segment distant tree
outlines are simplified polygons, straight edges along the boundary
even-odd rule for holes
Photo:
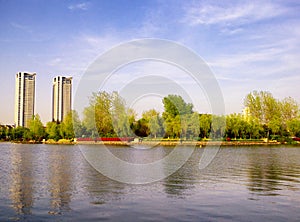
[[[179,115],[192,114],[193,112],[193,105],[190,103],[186,103],[181,96],[177,95],[169,95],[163,98],[164,109],[163,116],[164,120],[165,119]]]
[[[41,122],[40,118],[38,114],[35,114],[31,120],[29,120],[29,128],[30,132],[29,134],[29,138],[36,141],[41,141],[44,137],[45,139],[46,134],[45,129],[42,122]],[[25,138],[28,136],[24,136]]]
[[[150,135],[150,129],[149,129],[147,120],[143,118],[140,119],[132,124],[131,128],[136,136],[142,137],[146,137]]]
[[[161,118],[159,112],[157,112],[154,108],[143,113],[142,116],[147,122],[147,126],[148,126],[150,133],[151,136],[155,138],[156,138],[158,134],[162,132]]]
[[[46,133],[48,134],[48,138],[57,141],[62,138],[60,132],[60,126],[57,122],[53,121],[55,122],[48,122],[46,125]]]
[[[91,96],[89,106],[84,109],[84,117],[82,122],[83,128],[89,136],[94,136],[98,133],[99,136],[104,137],[118,136],[120,137],[129,136],[133,134],[131,128],[133,125],[135,115],[133,110],[126,107],[125,101],[116,91],[110,93],[103,91],[97,93],[93,93],[92,98]]]
[[[255,91],[253,92],[248,94],[245,99],[244,101],[244,105],[249,108],[251,116],[256,118],[259,119],[260,123],[266,126],[267,130],[267,138],[269,138],[270,122],[274,123],[275,119],[280,119],[281,117],[281,107],[279,101],[274,98],[270,92],[263,91],[257,92],[259,91]],[[274,124],[271,125],[274,126]]]
[[[125,100],[116,92],[112,92],[111,97],[111,106],[110,113],[112,117],[113,129],[117,136],[120,137],[132,136],[132,131],[130,127],[130,123],[132,116],[131,110],[127,109]]]
[[[281,120],[282,128],[286,130],[287,130],[287,123],[292,120],[297,118],[297,117],[299,114],[299,107],[297,103],[293,98],[289,97],[287,97],[282,100],[279,105],[280,106],[281,116]]]
[[[249,136],[250,139],[255,138],[259,138],[263,136],[259,133],[263,131],[263,128],[261,124],[260,124],[258,119],[254,117],[251,117],[247,123],[248,123],[247,126],[246,131]]]
[[[292,119],[287,122],[287,128],[291,135],[292,136],[300,137],[300,119],[298,118],[294,118],[296,119]]]
[[[83,123],[90,135],[95,135],[97,130],[98,135],[101,136],[113,135],[114,133],[112,122],[112,118],[110,112],[112,106],[111,101],[111,95],[105,91],[101,91],[103,92],[94,93],[90,99],[90,105],[84,109],[84,116]]]
[[[73,110],[67,114],[64,118],[60,125],[60,133],[63,139],[70,139],[75,138],[75,135],[79,135],[80,136],[82,135],[84,130],[80,121],[78,113],[75,111]]]
[[[200,114],[199,120],[200,124],[200,132],[203,138],[205,138],[209,137],[210,131],[211,131],[212,115],[210,114]]]
[[[162,115],[164,122],[166,133],[167,136],[176,137],[180,137],[182,133],[183,134],[185,135],[187,131],[188,125],[187,120],[186,122],[187,116],[185,115],[189,115],[193,113],[193,105],[190,103],[186,103],[181,96],[177,95],[169,95],[163,98],[164,110],[164,111]]]
[[[190,134],[190,138],[193,137],[199,137],[200,131],[199,114],[198,112],[194,112],[194,113],[190,115],[189,122],[189,127],[188,127]]]
[[[225,116],[221,116],[213,115],[212,118],[212,123],[211,128],[212,138],[217,139],[222,139],[224,135],[226,124],[226,120]]]
[[[24,127],[19,126],[17,127],[12,129],[10,135],[10,139],[14,141],[25,141],[30,139],[29,137],[30,131],[29,129]]]
[[[78,137],[82,137],[86,132],[86,130],[81,121],[77,112],[78,111],[72,110],[70,116],[71,114],[73,125],[74,133],[75,135],[73,136]]]
[[[82,122],[83,128],[87,129],[86,130],[86,134],[85,136],[91,137],[91,136],[96,134],[97,130],[95,120],[95,107],[93,105],[89,105],[91,106],[85,107],[83,113],[84,117]]]
[[[243,123],[241,115],[239,114],[233,113],[235,114],[231,114],[227,116],[226,117],[226,124],[227,134],[231,132],[234,136],[235,139],[237,139],[237,135],[238,137],[243,129]]]
[[[282,124],[282,120],[278,117],[274,118],[272,118],[272,119],[269,123],[269,127],[272,132],[273,135],[276,135],[280,133],[281,131],[282,130],[283,130]]]
[[[7,133],[6,132],[7,130],[5,126],[0,125],[0,140],[5,140],[6,138]]]

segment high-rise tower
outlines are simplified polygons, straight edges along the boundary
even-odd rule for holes
[[[70,112],[71,111],[72,87],[72,77],[66,77],[58,76],[53,79],[53,89],[52,110],[52,117],[53,121],[57,121],[59,122],[63,121],[64,116]]]
[[[15,125],[16,127],[20,126],[24,127],[28,127],[28,121],[32,118],[34,114],[35,100],[35,79],[36,73],[32,73],[20,72],[16,74],[15,97]]]

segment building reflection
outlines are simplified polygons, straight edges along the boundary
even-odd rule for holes
[[[12,166],[10,174],[11,178],[10,189],[9,188],[10,193],[10,197],[12,202],[12,206],[17,214],[31,214],[31,210],[33,205],[34,200],[33,195],[34,191],[33,186],[33,169],[32,162],[33,158],[31,152],[26,152],[26,148],[16,145],[11,149],[11,162]]]
[[[49,180],[50,202],[50,206],[51,210],[48,212],[51,214],[60,214],[64,211],[70,210],[69,204],[70,204],[72,193],[72,169],[71,164],[72,156],[72,152],[64,152],[58,149],[61,147],[54,147],[51,151],[49,162]],[[68,149],[64,149],[64,151],[68,151]]]

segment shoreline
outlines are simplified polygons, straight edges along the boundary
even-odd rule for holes
[[[230,146],[276,146],[283,145],[296,146],[300,146],[300,143],[298,142],[294,144],[285,143],[277,142],[252,141],[181,141],[183,142],[177,141],[149,141],[137,142],[131,141],[133,142],[121,141],[79,141],[68,141],[58,142],[60,141],[54,142],[55,141],[47,142],[48,141],[42,142],[24,142],[4,141],[0,141],[0,143],[4,143],[27,144],[35,144],[58,145],[97,145],[120,146],[142,145],[151,146],[193,146],[197,147],[216,146],[225,146],[223,147]]]
[[[151,141],[135,142],[113,141],[87,141],[89,142],[83,141],[82,141],[74,143],[77,145],[111,145],[128,146],[132,145],[161,146],[194,146],[198,147],[213,146],[276,146],[283,145],[300,146],[300,143],[292,144],[277,142],[268,142],[260,141],[262,142],[244,141],[192,141],[181,141],[183,142],[177,141]]]

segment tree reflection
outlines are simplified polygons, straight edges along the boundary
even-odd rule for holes
[[[164,187],[165,192],[169,195],[178,198],[184,198],[188,196],[191,192],[189,191],[194,188],[199,176],[199,171],[197,163],[199,163],[197,161],[199,157],[199,151],[196,150],[186,163],[177,171],[168,177],[163,181]],[[193,149],[193,147],[180,147],[180,149]]]
[[[86,184],[84,185],[91,199],[92,199],[91,204],[97,205],[100,204],[104,204],[108,202],[110,202],[114,200],[120,200],[122,197],[124,193],[124,189],[127,185],[110,179],[106,177],[93,168],[87,163],[84,174],[85,178],[84,179]]]
[[[269,196],[274,195],[279,195],[277,191],[282,189],[281,182],[283,175],[285,171],[281,165],[280,161],[280,157],[278,151],[274,148],[267,148],[263,150],[260,149],[256,152],[251,152],[248,157],[249,159],[249,163],[248,176],[249,182],[247,186],[250,191],[260,195],[265,195]]]

